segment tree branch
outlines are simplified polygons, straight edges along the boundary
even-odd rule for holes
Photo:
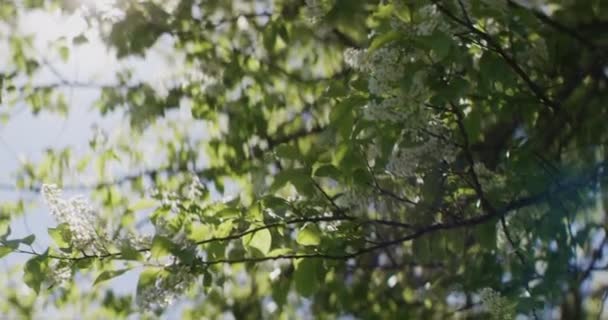
[[[552,100],[546,95],[544,90],[535,82],[529,76],[517,62],[514,58],[509,55],[491,36],[476,27],[470,23],[458,17],[441,4],[437,0],[433,0],[433,2],[443,14],[453,21],[462,26],[463,26],[486,41],[491,48],[500,55],[503,59],[518,76],[525,82],[532,93],[545,105],[554,111],[558,111],[560,108],[559,104]]]

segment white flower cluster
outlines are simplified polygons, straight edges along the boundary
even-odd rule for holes
[[[444,146],[436,139],[430,139],[416,146],[405,148],[395,148],[395,149],[387,165],[387,169],[396,176],[405,177],[409,177],[414,176],[415,172],[422,164],[420,159],[428,158],[432,158],[436,159],[441,157]]]
[[[365,119],[374,121],[401,122],[411,120],[412,123],[419,123],[426,120],[424,116],[424,104],[430,96],[430,92],[423,82],[424,76],[424,72],[420,71],[413,76],[411,85],[407,88],[400,91],[394,96],[384,98],[379,103],[376,99],[369,102],[363,109]]]
[[[400,95],[395,97],[391,97],[384,99],[380,102],[378,102],[375,100],[370,101],[367,105],[363,107],[363,114],[366,119],[373,121],[398,122],[402,122],[408,118],[408,113],[402,108],[406,102]]]
[[[343,54],[343,57],[346,64],[350,67],[356,70],[363,71],[366,69],[367,63],[367,52],[366,50],[351,48],[346,48]]]
[[[185,190],[183,189],[179,190],[179,192],[156,189],[151,189],[150,196],[159,200],[162,206],[169,208],[172,213],[177,213],[180,209],[180,203],[185,200],[196,201],[208,191],[206,186],[201,182],[198,176],[193,172],[190,177],[190,182]]]
[[[42,194],[52,214],[58,222],[67,224],[71,234],[71,244],[75,249],[90,252],[94,254],[106,252],[105,246],[107,239],[105,232],[99,228],[100,220],[97,214],[84,198],[80,197],[76,197],[66,200],[62,198],[62,191],[55,185],[50,185],[46,184],[42,186]]]
[[[176,230],[172,230],[169,226],[170,223],[169,220],[163,217],[158,217],[155,223],[156,235],[164,236],[165,237],[171,239],[171,242],[183,248],[184,248],[196,245],[191,239],[188,239],[187,234],[183,228]]]
[[[418,166],[419,158],[420,155],[426,153],[426,145],[421,145],[423,146],[399,150],[394,152],[387,165],[387,168],[389,171],[397,176],[405,177],[412,176],[415,172]]]
[[[386,47],[377,50],[370,54],[364,50],[350,48],[345,50],[343,55],[345,63],[350,67],[358,71],[369,73],[368,86],[369,92],[375,96],[363,109],[364,118],[374,121],[401,122],[411,118],[415,114],[421,114],[420,110],[424,109],[424,103],[430,98],[430,92],[424,81],[426,76],[425,72],[419,71],[412,75],[410,85],[406,87],[400,86],[399,80],[404,77],[406,63],[416,61],[416,56],[405,54],[400,48]],[[419,122],[425,120],[416,118],[412,122]]]
[[[142,235],[130,232],[125,235],[125,236],[121,237],[119,243],[120,247],[136,248],[149,248],[152,244],[153,236],[149,235]]]
[[[422,36],[428,36],[432,34],[437,28],[444,25],[441,15],[438,11],[436,5],[427,5],[422,7],[418,10],[419,18],[418,16],[419,23],[414,26],[414,31],[417,35]]]
[[[49,266],[49,271],[47,275],[47,279],[46,281],[49,286],[61,286],[66,283],[71,279],[72,275],[72,271],[69,265],[64,263],[63,261],[53,260]]]
[[[389,47],[384,47],[373,52],[369,57],[369,63],[368,61],[370,76],[368,83],[368,90],[373,94],[377,96],[382,96],[390,93],[395,86],[396,81],[403,77],[405,65],[401,59],[403,55],[401,49]]]
[[[175,192],[167,192],[156,189],[151,192],[151,196],[160,200],[161,205],[165,207],[169,208],[172,213],[176,213],[179,212],[180,196]]]
[[[190,184],[188,188],[187,197],[191,200],[196,200],[202,196],[206,190],[206,186],[202,184],[199,178],[196,174],[193,173],[191,179],[192,179]]]
[[[159,276],[153,284],[142,288],[138,293],[136,298],[136,302],[139,308],[143,310],[152,310],[156,311],[161,310],[171,305],[187,291],[191,284],[192,284],[196,281],[196,277],[187,266],[176,266],[174,267],[170,267],[166,276]]]
[[[395,82],[401,78],[404,74],[403,54],[401,49],[390,47],[384,47],[374,51],[370,54],[367,50],[363,50],[351,48],[346,49],[343,54],[344,61],[350,67],[358,71],[369,72],[370,76],[368,83],[368,88],[371,93],[377,96],[386,96],[395,86]]]
[[[396,17],[392,18],[390,22],[392,28],[397,31],[402,31],[406,36],[410,35],[417,36],[427,36],[432,35],[435,30],[448,30],[449,26],[439,11],[436,5],[430,4],[432,5],[426,5],[421,7],[414,12],[414,16],[411,22],[407,23]],[[406,6],[400,1],[396,1],[398,7]],[[468,13],[471,10],[467,10]]]
[[[103,20],[107,20],[113,23],[122,20],[125,16],[125,12],[117,7],[116,0],[99,0],[86,2],[80,8],[82,12],[85,17],[99,15]]]
[[[498,320],[509,320],[514,319],[514,306],[509,300],[504,297],[498,292],[490,288],[484,288],[479,292],[481,300],[489,313],[490,313],[491,319]]]

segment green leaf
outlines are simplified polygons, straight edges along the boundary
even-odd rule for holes
[[[341,176],[341,173],[339,169],[334,166],[335,165],[327,164],[329,165],[325,165],[321,166],[315,170],[314,175],[318,177],[328,177],[338,181]]]
[[[294,278],[296,290],[299,294],[303,296],[308,297],[315,293],[319,286],[319,278],[320,260],[316,259],[301,259],[296,262],[296,266],[294,274]]]
[[[48,228],[48,232],[49,236],[53,239],[56,245],[60,248],[66,248],[70,247],[69,241],[69,237],[66,237],[66,231],[69,232],[69,230],[67,230],[67,225],[63,224],[60,225],[56,227],[58,228]]]
[[[81,259],[74,263],[74,267],[78,269],[87,269],[91,267],[95,261],[93,260],[95,259]]]
[[[191,265],[194,260],[196,256],[196,251],[194,248],[182,249],[178,249],[176,248],[172,253],[177,257],[179,258],[180,262],[187,265]]]
[[[42,283],[45,279],[47,273],[46,260],[46,251],[43,255],[34,257],[26,262],[24,269],[24,282],[32,289],[38,294]]]
[[[254,233],[243,238],[243,241],[246,246],[257,249],[258,250],[266,256],[270,250],[272,242],[272,237],[270,231],[267,229],[262,229]]]
[[[158,236],[158,235],[153,238],[152,245],[150,250],[152,257],[156,258],[160,258],[168,255],[172,253],[176,249],[176,245],[169,239],[163,236]]]
[[[214,236],[220,238],[229,236],[231,234],[233,227],[233,221],[231,220],[227,220],[223,222],[215,229]]]
[[[191,241],[197,242],[202,241],[208,239],[212,236],[212,229],[209,225],[200,223],[194,223],[189,227],[188,239],[193,240]]]
[[[268,256],[276,256],[292,254],[293,252],[294,251],[290,248],[276,248],[278,249],[274,249],[269,252]]]
[[[290,289],[290,282],[288,278],[282,277],[272,283],[272,297],[275,302],[280,306],[284,306],[287,302],[288,298],[287,299]]]
[[[151,199],[141,199],[129,206],[128,209],[132,211],[138,211],[152,208],[156,207],[158,204],[157,200]]]
[[[0,240],[5,240],[10,236],[11,232],[10,224],[7,223],[7,224],[1,226],[4,228],[1,237],[0,235]]]
[[[296,189],[300,194],[307,196],[312,196],[314,192],[314,187],[308,170],[304,168],[299,168],[297,169],[287,169],[279,172],[275,177],[275,179],[271,187],[271,190],[278,190],[282,187],[287,183],[291,183]]]
[[[240,216],[241,215],[241,211],[236,208],[230,207],[222,209],[215,214],[216,217],[224,219],[236,218]]]
[[[491,52],[487,51],[482,56],[479,61],[479,67],[481,75],[484,77],[483,81],[480,83],[485,83],[486,85],[490,84],[489,90],[493,89],[492,85],[496,81],[500,81],[504,83],[511,83],[513,78],[512,74],[513,74],[510,68],[503,59]]]
[[[6,246],[0,246],[0,258],[1,258],[13,252],[16,249]]]
[[[369,48],[370,52],[372,52],[378,49],[388,43],[394,41],[398,39],[402,36],[401,32],[395,31],[392,31],[383,33],[373,39],[371,44]]]
[[[268,52],[272,52],[274,48],[276,41],[277,33],[277,29],[274,22],[269,23],[269,27],[265,28],[265,29],[262,35],[263,35],[263,44],[265,48]]]
[[[435,31],[432,35],[425,37],[421,37],[421,38],[425,45],[429,47],[435,55],[437,60],[441,61],[448,56],[450,49],[451,45],[451,41],[452,41],[450,37],[444,33],[439,31]]]
[[[69,58],[69,54],[70,52],[68,47],[66,46],[62,46],[58,48],[59,52],[59,55],[63,62],[67,62]]]
[[[126,269],[114,270],[108,270],[104,271],[95,279],[94,284],[94,285],[98,285],[97,284],[108,280],[119,276],[130,270],[130,268],[124,268]]]
[[[275,154],[280,158],[295,160],[300,159],[301,157],[300,153],[297,147],[290,145],[286,144],[282,144],[275,148]]]
[[[358,110],[368,102],[368,99],[366,97],[359,95],[352,95],[347,98],[341,101],[331,110],[330,117],[331,125],[337,129],[341,137],[345,140],[349,138],[353,127],[354,119],[354,115],[353,111]]]
[[[81,34],[77,36],[72,39],[73,44],[78,45],[83,44],[88,42],[88,41],[87,37],[83,34]]]
[[[150,268],[146,269],[140,274],[137,285],[137,292],[138,296],[146,287],[154,286],[158,277],[162,274],[162,269],[153,267],[154,268]]]
[[[28,245],[32,245],[36,238],[34,234],[32,234],[28,236],[21,239],[20,242]]]
[[[203,273],[203,286],[205,287],[209,287],[212,285],[213,277],[211,273],[207,270],[206,269]]]
[[[299,244],[307,246],[315,246],[320,244],[321,240],[321,232],[316,224],[308,224],[302,228],[298,233],[296,240]]]
[[[270,195],[263,197],[262,203],[265,208],[270,208],[276,211],[277,210],[285,210],[289,208],[290,208],[289,202],[286,200],[282,198],[277,197]]]
[[[120,251],[121,255],[120,255],[122,259],[128,260],[139,261],[143,260],[143,255],[135,248],[128,246],[124,246],[126,247],[122,247]]]
[[[496,224],[496,220],[492,220],[485,223],[475,226],[473,230],[479,244],[484,248],[488,250],[494,250],[496,247],[496,235],[497,231]]]

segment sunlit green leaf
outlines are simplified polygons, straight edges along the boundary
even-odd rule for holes
[[[98,285],[97,284],[111,279],[117,277],[130,270],[131,269],[125,268],[127,269],[113,270],[108,270],[104,271],[95,279],[94,284],[94,285]]]
[[[154,237],[150,251],[153,257],[160,258],[169,255],[174,251],[176,247],[174,243],[169,239],[163,236],[158,236],[158,235]]]
[[[268,229],[262,229],[254,233],[243,238],[244,244],[250,247],[257,249],[262,253],[266,255],[270,250],[272,242],[272,235]]]
[[[321,233],[318,227],[314,224],[309,224],[305,226],[305,227],[298,231],[298,234],[296,239],[299,244],[307,246],[315,246],[320,244],[321,240]]]

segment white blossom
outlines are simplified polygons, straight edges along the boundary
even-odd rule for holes
[[[350,67],[356,70],[362,71],[367,68],[367,51],[365,50],[352,48],[348,48],[343,52],[343,57],[346,64]]]
[[[427,140],[419,142],[417,145],[409,147],[396,147],[391,156],[387,165],[387,170],[396,176],[405,177],[413,177],[418,169],[430,163],[435,163],[442,161],[449,163],[455,161],[458,150],[455,146],[449,145],[434,137],[432,137]],[[421,159],[427,159],[423,163]]]
[[[276,267],[273,271],[269,273],[269,277],[271,281],[276,281],[274,280],[278,279],[282,272],[280,267]]]
[[[169,221],[161,216],[156,219],[155,223],[156,235],[164,236],[170,239],[173,243],[178,245],[182,247],[186,247],[192,245],[193,241],[187,238],[187,234],[185,233],[183,229],[176,230],[172,230],[169,226]]]
[[[71,243],[74,248],[80,250],[90,251],[94,253],[106,252],[104,244],[108,241],[103,230],[98,230],[100,221],[97,214],[84,198],[80,197],[75,197],[69,200],[62,199],[62,191],[55,185],[50,185],[46,184],[42,186],[42,194],[46,202],[50,209],[50,212],[60,224],[66,223],[71,233]]]
[[[421,165],[420,160],[422,158],[441,154],[441,146],[436,139],[430,139],[430,140],[416,146],[405,148],[397,148],[393,153],[386,168],[395,175],[404,177],[413,176],[417,168]]]
[[[413,175],[418,165],[418,156],[422,148],[411,148],[409,149],[396,151],[391,158],[386,168],[395,175],[404,177]]]
[[[368,88],[371,93],[378,96],[382,96],[392,91],[395,86],[395,82],[404,76],[404,64],[401,60],[402,54],[401,49],[389,47],[384,47],[375,51],[368,57],[369,61],[370,77],[368,83]]]
[[[69,265],[64,263],[59,260],[53,260],[49,265],[49,270],[46,282],[50,286],[61,286],[67,283],[71,279],[72,275],[72,271]]]
[[[395,30],[404,32],[405,35],[426,36],[432,35],[435,30],[448,30],[449,25],[446,23],[444,18],[439,11],[436,5],[430,4],[421,7],[414,12],[415,16],[411,22],[407,23],[396,17],[391,19],[390,23],[392,28]],[[402,8],[407,5],[402,1],[395,1],[396,6]],[[468,12],[470,12],[470,5],[466,4],[469,1],[463,1]],[[457,13],[461,13],[460,9]]]
[[[151,246],[153,238],[151,235],[142,235],[134,233],[127,233],[124,237],[120,238],[120,243],[119,243],[121,247],[138,248],[147,248]]]
[[[498,292],[490,288],[483,288],[480,292],[480,297],[482,301],[484,306],[490,314],[491,319],[498,320],[510,320],[514,318],[514,306],[509,300],[504,297]]]
[[[420,36],[429,36],[439,27],[441,22],[442,22],[440,13],[438,11],[436,5],[426,5],[418,10],[419,16],[419,23],[415,25],[414,29],[416,34]]]
[[[191,177],[191,182],[188,188],[188,190],[187,197],[191,200],[195,200],[199,198],[203,195],[206,188],[201,182],[198,176],[199,175],[197,175],[193,173]]]
[[[369,197],[361,192],[354,190],[349,190],[343,194],[339,197],[337,202],[340,206],[349,208],[353,211],[363,211],[367,210],[370,204],[370,200]]]
[[[93,15],[98,15],[104,20],[111,22],[116,22],[122,20],[125,16],[125,12],[117,7],[116,0],[99,0],[95,1],[90,1],[82,5],[80,9],[82,13],[86,16]]]
[[[188,266],[177,266],[173,267],[170,267],[166,276],[159,276],[153,284],[142,288],[138,293],[136,298],[136,302],[139,308],[143,310],[151,310],[158,311],[164,309],[172,304],[185,293],[192,283],[193,284],[196,280],[196,275],[193,274]]]
[[[396,94],[388,97],[372,99],[363,109],[364,117],[369,120],[375,121],[398,122],[408,121],[409,123],[414,124],[429,121],[426,117],[425,104],[430,96],[430,91],[424,84],[425,72],[417,72],[412,77],[411,83],[408,87],[400,89]],[[382,88],[378,87],[379,83],[376,78],[370,78],[370,90],[382,90],[395,91],[387,87]],[[379,91],[376,94],[381,95]]]
[[[160,201],[161,205],[170,209],[170,212],[175,213],[179,212],[180,199],[179,195],[175,192],[166,192],[159,190],[153,190],[151,194],[154,197],[160,199]]]
[[[398,277],[396,275],[392,275],[387,281],[387,285],[391,288],[393,288],[398,282]]]
[[[398,107],[400,104],[400,99],[396,97],[391,97],[378,102],[374,100],[370,101],[367,105],[363,107],[363,114],[365,119],[373,121],[398,122],[401,122],[407,119],[407,114],[403,110],[399,110]]]

